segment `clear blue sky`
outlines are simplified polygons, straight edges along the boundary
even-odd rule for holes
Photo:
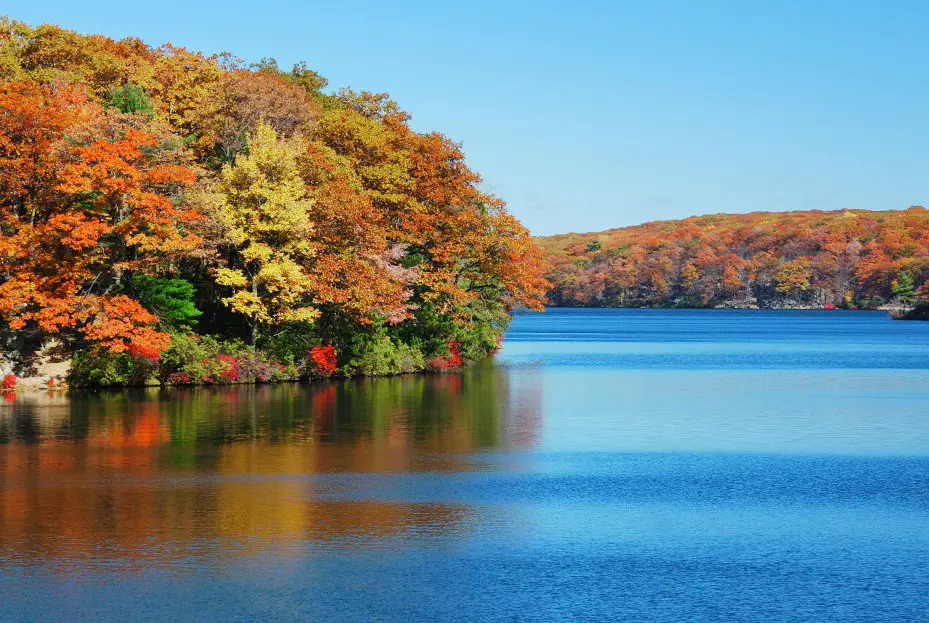
[[[167,41],[207,52],[227,50],[249,61],[272,55],[285,67],[301,59],[330,79],[330,86],[389,91],[412,116],[417,130],[437,129],[463,143],[471,165],[485,177],[486,187],[506,199],[512,211],[537,234],[592,230],[703,213],[798,209],[895,209],[929,201],[929,1],[736,0],[464,2],[426,1],[336,2],[265,0],[260,2],[5,0],[0,11],[28,23],[53,22],[79,31],[139,37],[154,45]]]

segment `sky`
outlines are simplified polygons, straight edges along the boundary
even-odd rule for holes
[[[485,188],[506,200],[510,210],[538,235],[588,231],[707,213],[810,209],[900,209],[929,202],[929,36],[929,3],[921,0],[657,0],[478,2],[412,1],[185,1],[3,0],[0,12],[31,24],[50,22],[85,33],[139,37],[153,45],[169,42],[209,53],[227,50],[248,61],[274,56],[284,68],[302,60],[329,79],[330,86],[389,92],[411,115],[415,130],[437,130],[462,143],[470,165],[483,176]]]

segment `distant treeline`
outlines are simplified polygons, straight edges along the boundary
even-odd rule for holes
[[[898,211],[811,211],[710,215],[671,221],[660,221],[596,233],[558,235],[539,239],[550,263],[548,275],[554,285],[548,294],[549,304],[562,306],[633,307],[749,307],[775,308],[798,307],[849,308],[876,307],[887,303],[913,305],[920,297],[929,299],[929,212],[920,206]]]

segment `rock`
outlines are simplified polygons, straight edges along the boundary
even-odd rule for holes
[[[26,390],[47,389],[56,389],[66,387],[71,367],[71,360],[70,355],[57,340],[49,340],[37,351],[30,355],[24,355],[17,351],[0,351],[0,377],[11,373],[16,375],[18,381],[17,388]],[[49,384],[50,379],[54,381],[51,388]]]

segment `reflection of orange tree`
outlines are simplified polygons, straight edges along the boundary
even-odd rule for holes
[[[488,374],[485,367],[481,366],[455,375],[443,375],[430,378],[426,394],[429,398],[416,413],[416,434],[421,444],[430,449],[443,452],[458,452],[498,447],[501,442],[501,408],[504,397],[499,394],[500,375],[494,373]]]
[[[499,447],[505,440],[503,419],[507,414],[506,405],[512,402],[506,374],[491,363],[458,373],[426,376],[409,376],[386,379],[365,379],[338,385],[335,407],[329,407],[333,419],[314,422],[317,432],[323,439],[338,439],[347,437],[379,439],[392,438],[394,443],[401,436],[408,444],[434,451],[456,453]],[[541,420],[522,418],[519,425],[539,426]],[[523,443],[535,438],[536,432],[523,436]],[[525,389],[539,394],[541,390],[536,386]],[[536,400],[526,404],[537,405],[540,401]]]
[[[101,447],[89,448],[66,442],[51,442],[40,446],[14,445],[5,447],[0,465],[0,524],[3,528],[5,557],[65,562],[88,561],[102,556],[131,566],[200,556],[221,557],[312,539],[342,540],[373,539],[451,529],[469,515],[468,508],[459,505],[421,504],[399,502],[315,500],[316,482],[301,475],[315,471],[315,444],[229,444],[221,450],[217,466],[218,478],[162,486],[148,479],[129,461],[111,461]],[[170,466],[163,463],[148,476],[171,474]],[[111,451],[128,455],[140,449],[123,445]],[[352,452],[356,460],[361,460],[364,452]],[[220,536],[223,544],[210,544]]]
[[[301,541],[308,538],[336,539],[355,538],[370,539],[402,535],[425,530],[444,530],[466,518],[470,511],[462,505],[426,504],[364,500],[320,500],[312,498],[320,493],[317,480],[304,478],[303,474],[319,472],[391,471],[413,468],[409,452],[374,443],[369,439],[359,439],[353,442],[338,444],[297,443],[282,445],[268,443],[227,445],[222,449],[217,467],[221,476],[216,485],[216,529],[222,536],[238,541],[248,549],[259,550],[266,548],[269,542]],[[300,550],[289,550],[301,557]]]
[[[318,426],[332,426],[335,415],[336,385],[333,383],[326,383],[324,385],[312,388],[312,396],[311,400],[312,412],[313,417]]]
[[[316,473],[433,471],[469,469],[468,452],[508,443],[531,444],[539,423],[539,384],[510,381],[504,372],[481,367],[463,373],[371,379],[309,386],[238,387],[218,389],[171,390],[168,394],[107,394],[46,403],[31,410],[36,420],[49,422],[38,427],[41,444],[10,443],[0,450],[0,523],[9,555],[88,560],[102,553],[130,563],[196,555],[226,555],[229,541],[248,551],[272,546],[272,542],[299,542],[305,539],[403,538],[423,531],[456,529],[470,511],[463,506],[317,499],[319,481],[306,475]],[[87,426],[86,440],[53,441],[67,426],[46,413],[66,413],[69,407],[74,430]],[[222,535],[224,550],[211,551],[210,541]],[[188,440],[198,448],[182,460]],[[182,474],[188,477],[163,483],[162,477]]]
[[[64,394],[57,392],[24,392],[18,393],[3,393],[3,405],[7,406],[0,409],[0,445],[12,439],[18,439],[30,443],[36,443],[47,437],[52,437],[58,434],[66,434],[70,425],[69,401]]]
[[[101,445],[107,447],[147,447],[156,446],[170,439],[166,426],[162,423],[158,403],[142,403],[138,411],[129,419],[108,421],[94,430],[87,441],[92,445]]]
[[[150,448],[119,446],[111,450],[67,442],[52,441],[38,446],[13,444],[4,448],[0,465],[0,524],[3,528],[5,550],[8,555],[63,560],[115,555],[135,559],[160,555],[148,549],[152,542],[173,543],[179,536],[185,548],[191,543],[192,531],[197,525],[197,491],[183,487],[156,487],[147,479],[157,472],[156,464],[150,461],[138,461],[140,454],[153,452]]]

